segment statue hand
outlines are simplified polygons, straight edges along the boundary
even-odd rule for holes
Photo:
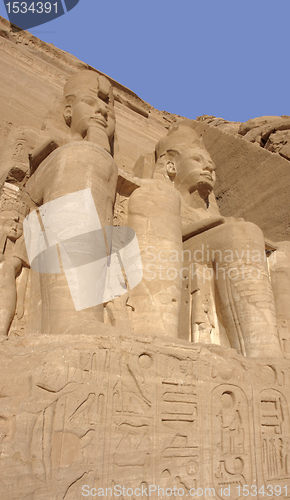
[[[189,223],[190,224],[182,224],[182,231],[183,241],[185,241],[195,235],[201,233],[226,222],[226,218],[222,216],[216,216],[214,217],[210,217]]]
[[[53,151],[62,145],[63,142],[60,136],[54,136],[47,138],[45,141],[40,144],[29,153],[29,158],[31,167],[33,172],[34,172],[41,162]]]

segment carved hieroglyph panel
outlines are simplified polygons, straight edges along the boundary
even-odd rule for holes
[[[113,488],[117,485],[126,487],[126,489],[140,487],[149,484],[155,475],[154,468],[154,439],[155,417],[154,413],[156,376],[155,371],[155,357],[146,352],[142,351],[131,355],[125,351],[113,362],[117,364],[117,372],[111,381],[111,392],[112,400],[111,417],[107,424],[107,432],[108,438],[107,443],[109,457],[106,474],[108,486]],[[126,494],[120,497],[126,499]]]
[[[238,486],[251,485],[252,481],[250,437],[250,433],[248,401],[243,391],[238,387],[231,385],[219,385],[212,393],[211,415],[212,421],[212,480],[217,495],[221,498],[227,498],[220,490],[230,486],[231,498],[233,500],[239,498],[239,491]]]
[[[42,338],[45,345],[34,346],[9,351],[9,368],[3,366],[3,373],[14,366],[14,379],[8,382],[13,386],[9,393],[16,391],[20,378],[24,391],[15,397],[4,397],[0,410],[8,429],[2,439],[2,453],[0,457],[0,472],[6,471],[3,487],[3,492],[8,500],[18,500],[19,496],[38,500],[57,499],[73,500],[80,497],[83,485],[87,485],[91,488],[112,488],[116,485],[128,488],[146,487],[151,484],[166,488],[183,487],[186,495],[191,487],[197,487],[201,470],[199,433],[197,424],[198,406],[195,353],[181,350],[178,358],[171,352],[172,348],[165,348],[168,352],[162,353],[151,345],[146,349],[142,342],[127,342],[115,337],[101,345],[92,338],[84,348],[69,337],[70,348],[61,344],[54,348]],[[127,495],[120,495],[121,500],[127,500]],[[152,493],[151,498],[157,498],[157,493]]]
[[[189,488],[214,488],[216,498],[238,500],[238,486],[256,484],[256,471],[259,476],[259,486],[280,484],[282,488],[289,482],[289,414],[287,404],[287,383],[283,389],[285,396],[277,390],[267,389],[273,382],[273,371],[257,369],[257,362],[249,360],[245,364],[242,357],[224,357],[214,354],[207,349],[185,345],[172,345],[159,339],[142,341],[115,334],[116,329],[103,324],[104,336],[83,335],[79,337],[67,336],[63,339],[36,335],[0,346],[1,361],[0,366],[1,389],[0,408],[0,460],[1,494],[7,500],[29,499],[34,500],[74,500],[81,497],[82,487],[87,484],[91,488],[113,488],[116,484],[129,489],[155,485],[164,489],[183,488],[185,498],[190,498]],[[261,388],[256,407],[257,413],[254,419],[251,408],[252,386],[250,380],[253,376]],[[121,500],[134,500],[131,495],[114,495]],[[230,486],[230,497],[219,491]],[[158,499],[156,490],[151,496],[152,500]]]
[[[15,424],[15,438],[12,444],[12,455],[23,463],[29,464],[29,468],[25,467],[19,474],[27,477],[25,482],[28,489],[34,485],[34,499],[52,498],[60,492],[68,492],[66,498],[70,498],[69,489],[73,484],[80,489],[79,480],[90,475],[90,479],[93,484],[98,484],[102,477],[102,462],[100,458],[104,456],[105,436],[104,428],[106,417],[109,365],[109,356],[106,350],[86,351],[55,349],[44,357],[32,374],[30,395],[20,405]],[[24,491],[19,487],[18,491]]]
[[[191,359],[179,359],[170,355],[167,359],[163,357],[164,368],[158,388],[157,411],[158,446],[157,463],[157,484],[163,489],[176,487],[183,489],[185,496],[189,496],[189,489],[198,487],[201,467],[200,460],[200,432],[198,432],[198,412],[199,408],[196,381],[196,364]]]
[[[264,484],[280,484],[281,482],[286,484],[285,480],[290,478],[290,426],[288,405],[284,395],[279,391],[272,389],[266,389],[261,392],[259,398],[260,428],[262,445],[261,449],[262,457],[262,464]]]

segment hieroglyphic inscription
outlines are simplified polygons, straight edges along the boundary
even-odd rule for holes
[[[20,50],[14,46],[11,42],[8,42],[1,38],[0,46],[0,50],[4,53],[16,59],[18,62],[26,67],[28,66],[38,73],[48,76],[57,80],[58,82],[65,83],[67,77],[59,70],[54,68],[51,64],[42,62],[40,59],[28,56],[25,52]]]
[[[230,385],[222,385],[213,390],[212,397],[212,477],[213,485],[219,497],[224,498],[220,490],[230,486],[233,500],[238,498],[238,491],[235,486],[242,486],[245,484],[252,484],[251,460],[249,418],[248,417],[248,402],[246,396],[240,388]]]
[[[36,129],[21,127],[11,129],[8,138],[3,140],[3,146],[1,150],[1,165],[0,172],[3,180],[15,184],[20,187],[24,185],[31,174],[31,170],[29,156],[31,152],[37,145],[41,139],[41,133]]]
[[[143,484],[149,484],[154,476],[153,450],[154,418],[153,408],[155,399],[155,371],[153,357],[147,353],[142,352],[138,355],[130,355],[125,353],[120,356],[117,380],[113,388],[112,423],[109,440],[110,446],[108,469],[104,483],[108,487],[119,485],[126,486],[126,489],[139,487]]]
[[[70,471],[65,476],[62,486],[65,493],[77,479],[91,473],[91,482],[93,486],[98,485],[102,475],[102,462],[99,458],[104,456],[105,436],[104,428],[106,417],[106,409],[109,366],[108,352],[104,350],[68,353],[64,350],[57,350],[45,356],[43,364],[34,372],[31,397],[22,403],[16,422],[16,436],[14,453],[19,455],[23,461],[31,464],[31,472],[35,478],[46,484],[47,491],[53,496],[55,487],[59,495],[60,487],[56,485],[57,478],[62,471]],[[102,377],[98,376],[101,371]]]
[[[180,360],[176,358],[167,358],[167,373],[168,377],[162,379],[159,389],[158,422],[159,446],[157,475],[158,473],[158,484],[163,488],[173,488],[174,486],[183,488],[186,496],[191,488],[197,488],[199,483],[200,462],[199,451],[199,438],[197,426],[198,408],[196,386],[195,382],[193,378],[192,361],[186,360]]]
[[[289,414],[286,400],[284,395],[279,391],[272,389],[268,389],[261,392],[259,399],[261,435],[262,441],[262,458],[264,479],[265,481],[286,479],[290,477],[290,427]]]
[[[77,66],[75,62],[70,54],[64,54],[58,49],[54,47],[43,42],[29,33],[23,30],[14,32],[11,28],[11,25],[3,19],[0,20],[1,32],[1,36],[8,40],[16,45],[23,45],[31,51],[43,58],[50,59],[59,66],[66,67],[74,71],[79,67],[79,62]],[[85,68],[86,66],[84,63],[83,65]]]

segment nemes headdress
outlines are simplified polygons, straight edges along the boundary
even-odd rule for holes
[[[193,128],[190,120],[184,120],[174,125],[173,125],[166,136],[160,139],[155,148],[156,160],[157,160],[168,151],[173,150],[181,151],[189,147],[195,145],[204,148],[202,140],[197,133]]]
[[[69,77],[65,85],[64,90],[64,95],[67,99],[68,97],[76,95],[76,92],[80,92],[81,89],[89,89],[93,91],[97,89],[100,94],[104,97],[109,96],[112,105],[113,103],[113,92],[111,84],[109,80],[105,76],[101,75],[96,72],[92,70],[82,70]]]
[[[0,212],[16,212],[21,215],[25,218],[28,214],[30,210],[28,205],[22,200],[22,194],[18,186],[5,182],[2,188],[0,195]]]

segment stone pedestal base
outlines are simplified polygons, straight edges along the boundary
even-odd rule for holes
[[[165,496],[175,487],[176,497],[185,498],[196,492],[200,499],[214,495],[221,499],[254,498],[241,492],[244,485],[253,486],[251,491],[276,485],[281,487],[280,499],[286,497],[287,482],[290,494],[290,422],[289,418],[290,374],[289,361],[253,360],[244,358],[231,349],[212,346],[208,348],[183,341],[172,343],[166,339],[148,338],[139,341],[108,325],[101,325],[97,337],[87,335],[59,336],[32,335],[26,338],[11,338],[0,346],[0,372],[1,388],[0,411],[0,460],[1,498],[8,500],[72,500],[97,497],[132,499],[149,496],[153,499]]]

